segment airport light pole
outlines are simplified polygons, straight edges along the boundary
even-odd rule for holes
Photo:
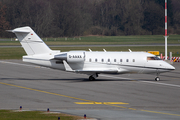
[[[167,33],[167,0],[165,0],[165,37],[164,35],[165,39],[165,60],[167,60],[167,36],[168,38]]]

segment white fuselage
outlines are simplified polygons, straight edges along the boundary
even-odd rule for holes
[[[162,60],[149,60],[146,58],[150,57],[154,57],[154,55],[148,53],[142,52],[99,52],[79,51],[72,51],[68,52],[58,53],[43,54],[39,55],[25,56],[23,57],[23,61],[33,63],[39,65],[48,67],[61,70],[66,70],[62,61],[66,58],[60,58],[54,59],[54,56],[58,55],[67,54],[66,59],[69,65],[72,69],[77,71],[79,70],[84,71],[88,74],[91,74],[91,72],[97,73],[108,73],[115,73],[119,74],[130,73],[161,73],[176,69],[174,67],[167,63]],[[87,71],[91,71],[89,72],[87,72]]]

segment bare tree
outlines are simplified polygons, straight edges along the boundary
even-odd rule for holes
[[[11,27],[9,27],[9,22],[7,21],[5,15],[6,17],[6,6],[4,5],[0,2],[0,37],[4,37],[6,35],[5,30],[7,30]]]

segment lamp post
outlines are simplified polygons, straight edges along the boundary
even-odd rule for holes
[[[165,60],[167,60],[167,36],[168,38],[167,33],[167,0],[165,0],[165,37],[164,35],[165,39]]]

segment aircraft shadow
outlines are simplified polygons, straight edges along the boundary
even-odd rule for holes
[[[98,78],[94,80],[92,80],[92,81],[86,78],[71,78],[73,79],[64,78],[66,79],[62,78],[64,79],[59,78],[55,79],[43,79],[29,78],[0,78],[0,80],[24,80],[39,81],[60,81],[75,82],[99,82],[103,81],[101,82],[106,81],[128,81],[126,82],[133,81],[154,81],[151,79],[122,79],[124,78],[120,79],[122,78],[116,79],[104,79]]]

